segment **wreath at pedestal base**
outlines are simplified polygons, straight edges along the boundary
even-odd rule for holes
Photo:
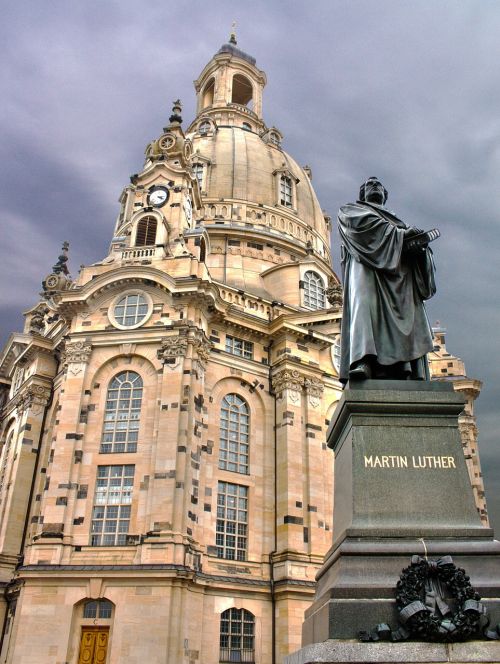
[[[453,642],[482,637],[493,639],[500,639],[500,625],[494,630],[488,630],[489,621],[486,609],[480,601],[480,595],[474,590],[464,569],[456,567],[450,555],[436,560],[430,560],[416,556],[412,556],[410,567],[404,568],[396,587],[396,601],[400,626],[394,631],[386,624],[380,624],[371,632],[360,632],[359,637],[361,641],[377,641],[384,640],[401,641],[409,639],[436,642]]]

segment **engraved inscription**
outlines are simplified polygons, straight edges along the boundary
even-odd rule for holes
[[[365,468],[386,468],[390,469],[395,468],[432,469],[456,469],[456,464],[453,456],[420,455],[411,457],[398,455],[364,455],[364,464]]]

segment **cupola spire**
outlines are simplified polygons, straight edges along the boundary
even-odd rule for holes
[[[232,24],[232,30],[230,34],[229,41],[230,44],[237,45],[236,32],[236,21],[233,21]]]

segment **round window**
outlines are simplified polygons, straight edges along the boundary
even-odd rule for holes
[[[128,292],[116,298],[110,308],[109,317],[112,324],[121,329],[128,329],[138,327],[146,322],[152,312],[152,300],[146,293],[138,292]]]

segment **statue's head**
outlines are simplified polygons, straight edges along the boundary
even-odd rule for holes
[[[359,195],[359,200],[362,202],[370,202],[384,205],[388,196],[388,192],[379,180],[375,177],[370,177],[366,182],[361,185]]]

